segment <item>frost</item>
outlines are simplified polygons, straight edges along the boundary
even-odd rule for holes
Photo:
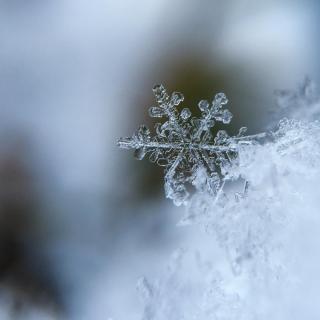
[[[155,89],[158,105],[149,111],[152,116],[167,118],[163,124],[157,124],[155,136],[143,125],[133,137],[119,140],[120,146],[134,149],[139,159],[147,155],[153,161],[165,166],[165,182],[166,194],[178,204],[186,204],[186,213],[178,225],[196,225],[205,232],[211,241],[201,242],[199,249],[209,248],[211,255],[205,263],[198,257],[192,259],[189,252],[179,249],[161,278],[150,280],[142,277],[137,286],[143,301],[143,320],[183,319],[188,320],[232,320],[303,319],[307,313],[309,319],[318,319],[320,312],[319,307],[312,302],[318,291],[320,261],[318,253],[318,236],[320,228],[319,206],[320,154],[320,125],[318,119],[319,97],[309,80],[296,92],[281,92],[282,113],[286,115],[272,131],[245,137],[246,128],[241,128],[237,136],[229,136],[225,130],[220,130],[214,137],[211,131],[216,122],[228,124],[233,116],[224,106],[228,102],[224,94],[217,94],[211,104],[206,99],[199,102],[200,118],[193,117],[189,109],[183,107],[180,113],[177,107],[183,100],[183,96],[177,92],[169,96],[161,85]],[[188,185],[196,189],[192,195],[187,193]],[[212,247],[219,248],[211,251]]]
[[[307,284],[300,279],[305,279],[310,271],[304,272],[305,262],[301,260],[307,254],[298,249],[305,240],[306,234],[300,234],[303,226],[310,226],[310,221],[320,228],[317,203],[318,195],[317,187],[320,176],[320,124],[316,122],[306,122],[285,119],[280,122],[278,129],[272,133],[273,139],[263,144],[242,145],[238,150],[237,164],[230,168],[229,175],[236,177],[241,177],[242,181],[237,181],[239,191],[229,188],[219,200],[205,192],[196,192],[188,203],[187,214],[180,223],[198,225],[208,234],[212,236],[212,242],[201,243],[202,247],[209,247],[216,242],[223,252],[225,259],[231,270],[231,275],[226,272],[227,267],[222,265],[222,273],[219,269],[224,259],[215,252],[211,257],[210,263],[199,263],[194,266],[194,262],[185,258],[190,253],[180,252],[173,259],[173,263],[159,279],[151,281],[144,279],[140,292],[143,297],[144,313],[144,320],[184,319],[197,320],[215,319],[220,320],[250,320],[285,319],[300,319],[308,306],[308,301],[303,298],[304,293],[301,289]],[[204,184],[205,174],[202,169],[196,173],[195,183]],[[293,306],[292,299],[302,311],[292,318],[291,313]],[[315,259],[315,264],[319,267],[319,261]],[[317,279],[317,268],[313,276]]]
[[[230,123],[232,116],[231,112],[223,107],[229,102],[224,93],[217,93],[212,102],[201,100],[198,105],[201,114],[199,118],[193,117],[189,108],[183,108],[180,112],[178,107],[184,100],[184,96],[178,92],[173,92],[170,96],[162,85],[156,85],[153,90],[158,105],[149,109],[149,116],[156,118],[165,118],[164,122],[155,124],[156,135],[152,136],[150,131],[145,125],[141,125],[137,132],[131,137],[120,139],[118,143],[121,148],[135,149],[135,157],[140,160],[147,156],[153,162],[165,168],[165,192],[167,197],[173,200],[176,205],[185,204],[189,197],[188,184],[195,186],[197,190],[201,190],[216,195],[223,184],[224,176],[228,175],[228,168],[237,157],[238,147],[240,143],[249,143],[254,139],[262,138],[265,134],[253,136],[243,136],[247,128],[241,128],[237,136],[229,136],[225,130],[219,130],[214,138],[212,129],[218,121],[223,124]],[[201,171],[201,178],[198,177]]]

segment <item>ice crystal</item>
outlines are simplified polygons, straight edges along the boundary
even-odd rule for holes
[[[197,189],[214,195],[218,194],[223,184],[224,177],[228,174],[228,168],[237,157],[238,144],[247,143],[264,135],[245,136],[246,128],[241,128],[237,136],[229,136],[226,131],[220,129],[214,137],[212,130],[216,123],[229,124],[232,118],[231,112],[224,107],[229,101],[224,93],[217,93],[212,102],[201,100],[198,105],[201,114],[199,118],[193,117],[189,108],[183,108],[180,112],[178,107],[184,100],[184,96],[178,92],[173,92],[170,96],[163,85],[156,85],[153,89],[157,105],[149,109],[149,115],[154,118],[165,118],[164,122],[155,124],[156,135],[152,136],[150,131],[145,125],[141,125],[137,132],[131,137],[120,139],[118,144],[122,148],[135,149],[135,157],[140,160],[147,156],[153,162],[165,168],[165,192],[167,197],[173,200],[176,205],[184,204],[189,197],[188,184],[192,185]]]
[[[297,92],[280,92],[278,98],[282,120],[268,133],[251,136],[244,136],[245,128],[241,129],[237,136],[230,136],[222,129],[214,136],[212,130],[216,122],[228,124],[232,116],[224,107],[227,101],[223,94],[216,95],[212,103],[203,100],[199,102],[200,118],[193,117],[189,109],[182,107],[180,112],[177,107],[184,99],[180,93],[168,95],[162,86],[154,88],[159,105],[150,109],[150,116],[167,119],[164,123],[156,125],[156,135],[152,137],[150,132],[144,125],[133,137],[119,140],[120,146],[136,149],[136,156],[140,159],[147,155],[155,162],[165,167],[165,183],[167,195],[178,204],[187,203],[187,211],[179,225],[196,224],[205,230],[206,236],[200,247],[192,237],[191,241],[197,251],[208,252],[209,258],[203,265],[186,258],[185,251],[178,251],[164,274],[155,280],[143,278],[139,281],[138,289],[143,299],[142,320],[182,319],[191,320],[215,319],[220,320],[290,319],[315,318],[320,314],[316,304],[310,304],[316,295],[319,286],[318,275],[320,261],[317,249],[320,222],[319,213],[320,148],[319,97],[310,81],[306,80]],[[197,190],[186,202],[188,184]]]
[[[202,100],[199,104],[200,118],[193,117],[189,108],[178,109],[184,98],[179,92],[169,96],[161,85],[154,88],[159,105],[150,109],[150,116],[167,119],[161,124],[157,124],[155,137],[144,125],[133,137],[119,140],[120,146],[136,149],[136,156],[140,159],[147,155],[153,161],[165,167],[165,183],[167,195],[178,204],[187,204],[186,213],[179,225],[196,224],[206,231],[204,241],[192,235],[191,246],[195,246],[199,256],[207,255],[205,263],[198,263],[187,257],[186,251],[178,251],[174,256],[169,267],[159,278],[148,280],[142,277],[137,287],[143,299],[142,320],[204,320],[208,319],[227,320],[303,319],[307,313],[309,318],[317,319],[320,309],[314,304],[310,304],[316,295],[319,286],[318,275],[320,260],[316,254],[320,224],[319,212],[320,148],[320,123],[317,119],[320,114],[319,95],[311,81],[307,80],[296,92],[290,91],[278,92],[279,120],[277,126],[267,133],[247,137],[243,127],[237,136],[230,136],[222,129],[214,135],[212,129],[217,122],[228,124],[233,116],[225,107],[227,100],[224,94],[217,94],[212,103]],[[196,191],[186,202],[188,184],[195,187]]]

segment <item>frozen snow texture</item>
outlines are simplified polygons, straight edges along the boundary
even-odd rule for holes
[[[186,254],[182,251],[178,251],[169,267],[159,279],[152,281],[142,278],[139,283],[138,289],[143,297],[143,320],[205,320],[209,319],[222,320],[266,320],[271,318],[275,320],[284,320],[319,319],[320,309],[317,300],[320,283],[318,272],[320,265],[318,250],[320,224],[319,207],[320,153],[320,123],[316,120],[319,101],[315,92],[311,93],[307,85],[297,93],[288,93],[284,105],[289,118],[282,119],[275,130],[267,134],[248,137],[227,137],[228,144],[215,144],[215,140],[206,143],[210,146],[223,146],[232,147],[233,156],[230,160],[227,156],[226,165],[213,167],[218,177],[217,187],[212,193],[212,186],[208,187],[208,168],[204,162],[196,162],[196,168],[187,166],[178,167],[181,175],[186,168],[188,174],[182,183],[191,182],[197,190],[188,200],[186,215],[181,219],[180,224],[199,225],[207,234],[212,235],[212,243],[202,242],[199,250],[205,247],[217,245],[224,254],[216,256],[216,250],[211,256],[208,263],[198,263],[184,258]],[[192,139],[178,151],[185,153],[193,152],[189,145],[193,143]],[[133,147],[134,137],[121,141],[128,143],[127,147]],[[177,143],[166,139],[164,143]],[[191,160],[193,156],[187,156],[184,160]],[[267,139],[256,141],[260,137],[267,137]],[[304,108],[312,112],[300,112]],[[212,152],[212,156],[215,160],[216,154]],[[195,149],[201,154],[202,149]]]
[[[144,278],[140,281],[139,290],[143,297],[144,309],[144,320],[184,319],[189,320],[233,320],[302,319],[304,314],[308,314],[308,319],[316,319],[320,314],[318,304],[310,302],[319,285],[317,271],[320,266],[320,262],[313,236],[319,235],[320,221],[318,213],[318,192],[317,186],[320,179],[320,124],[316,122],[304,122],[286,119],[281,121],[278,130],[272,133],[273,140],[263,144],[242,145],[238,152],[238,161],[228,172],[236,179],[241,176],[243,190],[237,194],[231,187],[224,193],[225,200],[212,201],[216,198],[207,193],[196,193],[189,202],[186,216],[182,219],[181,224],[198,224],[208,233],[213,235],[212,243],[201,243],[204,248],[217,243],[225,255],[211,256],[209,263],[198,263],[184,258],[187,254],[181,250],[174,256],[173,261],[160,279],[149,281]],[[312,230],[313,235],[306,234],[306,230]],[[228,274],[228,264],[231,270]]]
[[[165,192],[167,197],[173,200],[176,205],[186,204],[189,194],[186,184],[192,184],[198,191],[205,191],[212,195],[217,195],[223,185],[223,177],[227,175],[228,169],[237,156],[238,145],[242,143],[250,143],[251,139],[262,138],[265,134],[254,136],[244,136],[246,128],[241,128],[237,136],[229,136],[225,130],[219,130],[214,138],[211,130],[217,121],[228,125],[232,118],[231,112],[224,108],[228,101],[224,93],[217,93],[212,102],[201,100],[198,105],[201,114],[200,118],[192,117],[191,111],[186,107],[179,111],[178,106],[184,101],[184,96],[178,92],[173,92],[170,96],[162,85],[156,85],[153,90],[158,105],[150,108],[149,113],[151,117],[167,119],[164,123],[157,123],[155,127],[156,135],[152,137],[150,131],[145,125],[141,125],[137,132],[131,137],[120,139],[118,144],[121,148],[134,149],[136,158],[140,160],[148,155],[151,162],[165,167]]]

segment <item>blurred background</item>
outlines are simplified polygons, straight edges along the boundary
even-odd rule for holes
[[[195,108],[199,100],[212,98],[216,92],[224,91],[230,99],[229,107],[234,116],[229,132],[235,132],[240,126],[248,126],[251,134],[267,127],[274,100],[274,89],[294,88],[307,75],[319,84],[319,55],[320,3],[315,0],[271,0],[267,1],[247,0],[155,0],[151,1],[71,0],[0,0],[0,269],[0,319],[128,319],[128,313],[135,320],[139,306],[135,290],[136,278],[143,274],[157,273],[172,250],[192,238],[192,231],[174,227],[182,210],[164,199],[162,170],[146,162],[134,161],[132,155],[117,148],[116,141],[121,136],[130,136],[141,123],[152,126],[147,109],[154,104],[151,88],[161,82],[171,91],[182,91],[185,96],[185,106]]]

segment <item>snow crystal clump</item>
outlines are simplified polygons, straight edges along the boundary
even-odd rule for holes
[[[313,293],[320,284],[317,275],[320,260],[315,254],[317,241],[313,245],[312,257],[308,254],[309,242],[305,245],[310,220],[314,226],[313,236],[317,235],[320,228],[320,218],[318,214],[318,192],[317,186],[320,179],[320,126],[318,122],[306,123],[297,121],[283,120],[278,129],[273,134],[273,141],[260,145],[252,145],[239,149],[237,166],[231,168],[229,173],[246,181],[241,183],[243,190],[239,192],[226,188],[220,201],[206,193],[196,193],[189,202],[186,216],[182,219],[181,224],[197,224],[205,230],[225,253],[224,258],[212,256],[209,263],[198,263],[190,258],[191,252],[179,251],[174,256],[173,261],[161,278],[151,281],[144,278],[139,283],[139,291],[143,297],[143,320],[185,319],[196,320],[214,319],[221,320],[266,320],[272,318],[281,320],[290,319],[301,319],[306,309],[311,317],[320,314],[320,309],[314,305],[312,309],[308,309],[311,293],[305,293],[308,287]],[[303,260],[307,257],[314,267],[309,271],[309,264]],[[296,314],[292,316],[291,309],[296,309]],[[311,284],[309,277],[315,278]],[[224,265],[221,272],[218,267]],[[312,236],[308,241],[313,242]],[[229,266],[231,273],[227,272]]]
[[[154,88],[158,106],[150,109],[150,116],[168,119],[162,124],[157,124],[155,137],[144,125],[131,138],[119,139],[120,147],[135,149],[136,155],[140,160],[148,153],[150,160],[165,166],[165,194],[178,205],[183,204],[187,207],[186,214],[180,221],[180,225],[198,225],[212,238],[212,243],[202,243],[201,247],[216,246],[223,252],[222,256],[213,256],[205,263],[200,263],[198,258],[190,260],[190,253],[180,250],[174,256],[170,265],[161,278],[151,281],[143,278],[139,281],[138,289],[143,299],[142,320],[208,320],[265,320],[269,319],[284,320],[319,319],[320,311],[316,298],[318,297],[320,260],[318,249],[320,224],[319,207],[320,157],[320,123],[316,121],[318,99],[307,83],[299,93],[283,97],[289,118],[283,118],[275,129],[269,132],[245,137],[243,127],[237,136],[230,136],[222,129],[214,137],[211,130],[216,122],[229,123],[232,115],[224,107],[228,99],[222,94],[216,95],[212,103],[202,100],[199,104],[201,118],[192,117],[190,110],[185,108],[180,113],[176,107],[184,100],[182,94],[174,93],[170,96],[161,85]],[[306,116],[300,117],[299,107],[312,106]],[[186,190],[189,183],[196,191],[191,194]]]

